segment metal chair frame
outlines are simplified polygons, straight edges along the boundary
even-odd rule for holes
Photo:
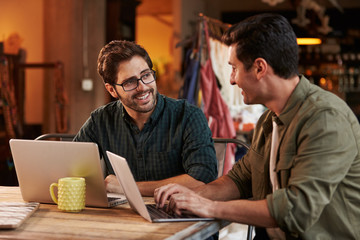
[[[219,172],[218,177],[222,176],[223,169],[224,165],[227,148],[228,143],[232,144],[236,144],[237,146],[244,147],[247,149],[245,150],[249,150],[249,145],[243,141],[238,139],[226,138],[213,138],[215,148],[218,161],[218,170]]]
[[[250,148],[250,146],[246,143],[243,141],[238,139],[224,138],[213,138],[214,142],[214,144],[221,143],[225,144],[225,150],[223,154],[224,159],[225,158],[227,146],[227,144],[232,143],[236,144],[238,146],[245,147],[248,151]],[[248,225],[247,238],[245,239],[250,240],[254,239],[253,238],[253,234],[254,226],[250,225]],[[223,170],[223,166],[219,168],[221,169],[221,171]]]
[[[44,134],[34,139],[37,140],[53,140],[68,141],[72,141],[75,136],[75,134],[61,133],[46,133],[48,134]]]

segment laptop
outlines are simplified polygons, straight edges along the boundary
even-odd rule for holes
[[[118,180],[121,184],[129,204],[133,210],[139,214],[144,218],[150,222],[168,222],[191,221],[209,221],[216,220],[213,218],[203,218],[193,215],[172,215],[166,212],[165,210],[156,208],[156,204],[145,204],[129,167],[126,160],[122,157],[108,151],[107,150],[107,155],[114,170]]]
[[[86,184],[86,196],[85,205],[91,207],[112,207],[127,202],[125,195],[111,193],[107,193],[104,181],[97,144],[88,142],[53,141],[37,140],[11,139],[9,142],[17,176],[23,200],[28,202],[53,203],[49,191],[50,184],[58,182],[59,178],[72,176],[73,177],[84,177]]]

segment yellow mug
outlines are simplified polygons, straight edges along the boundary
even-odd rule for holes
[[[86,196],[85,188],[86,190],[85,178],[79,177],[66,177],[64,178],[60,178],[57,183],[52,183],[49,188],[52,200],[58,205],[58,209],[68,212],[78,212],[85,208],[85,194]],[[58,189],[58,199],[54,193],[54,189],[56,186]]]

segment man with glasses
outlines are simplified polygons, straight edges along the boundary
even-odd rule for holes
[[[156,76],[151,59],[145,49],[132,42],[115,40],[106,45],[100,52],[98,59],[98,72],[103,79],[107,91],[119,101],[114,101],[93,111],[74,139],[75,141],[94,142],[98,144],[100,153],[105,162],[107,176],[105,180],[108,192],[121,192],[120,184],[118,183],[105,151],[110,151],[127,159],[142,196],[152,196],[155,188],[171,182],[175,182],[188,187],[195,187],[213,181],[217,176],[217,162],[211,133],[204,115],[198,107],[191,105],[184,100],[175,100],[157,93]]]

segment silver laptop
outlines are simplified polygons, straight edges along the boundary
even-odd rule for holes
[[[50,184],[57,182],[59,178],[71,176],[78,177],[84,177],[86,181],[86,206],[97,207],[110,207],[127,202],[125,195],[117,194],[107,194],[102,171],[97,144],[88,142],[51,141],[33,140],[12,139],[9,141],[18,180],[23,200],[29,202],[54,203],[51,198],[49,191]]]
[[[124,192],[129,203],[132,209],[142,216],[142,217],[151,222],[168,222],[191,221],[207,221],[216,220],[213,218],[201,218],[197,216],[191,215],[172,215],[161,209],[156,208],[156,204],[145,204],[128,165],[125,158],[119,156],[113,153],[106,151],[108,156],[115,173],[118,180],[121,184]]]

